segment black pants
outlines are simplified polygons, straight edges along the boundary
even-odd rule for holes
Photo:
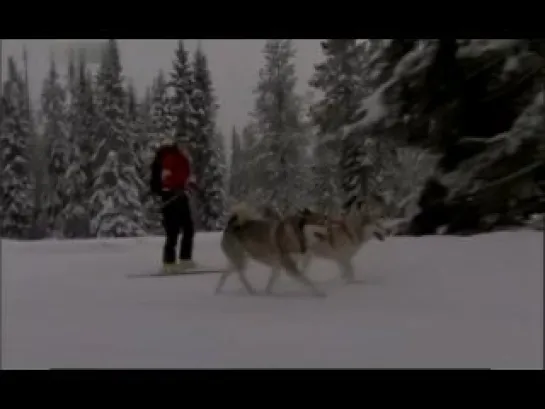
[[[163,263],[173,263],[176,259],[176,250],[181,232],[182,233],[181,246],[180,245],[179,259],[186,260],[192,258],[194,235],[195,234],[193,221],[188,197],[183,193],[164,192],[162,196],[163,204],[162,214],[163,218],[162,223],[165,230],[166,239],[163,251]],[[179,197],[175,197],[178,193]]]

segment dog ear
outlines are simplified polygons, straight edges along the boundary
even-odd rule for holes
[[[238,215],[235,214],[230,217],[226,225],[226,228],[229,227],[233,226],[238,220]]]

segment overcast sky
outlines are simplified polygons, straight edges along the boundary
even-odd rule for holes
[[[258,81],[258,71],[264,62],[262,51],[265,40],[200,40],[202,48],[208,57],[213,82],[220,106],[218,124],[221,130],[228,136],[232,126],[242,127],[246,122],[248,113],[253,107],[253,99],[252,91]],[[177,40],[119,40],[121,57],[125,76],[132,79],[140,97],[160,68],[170,71]],[[4,67],[8,56],[12,55],[21,61],[23,43],[27,45],[29,60],[29,78],[33,100],[38,100],[42,82],[49,66],[49,57],[53,46],[64,40],[3,40],[3,53]],[[307,82],[313,72],[314,64],[322,59],[319,40],[293,40],[297,51],[296,66],[299,79],[298,91],[303,92],[308,90]],[[186,40],[185,45],[190,52],[194,51],[199,40]]]

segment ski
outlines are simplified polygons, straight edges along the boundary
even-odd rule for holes
[[[156,277],[177,277],[187,275],[192,275],[214,273],[221,273],[226,270],[219,268],[199,268],[197,269],[189,269],[184,271],[174,272],[161,272],[163,271],[155,272],[149,272],[129,274],[128,277],[131,278]]]

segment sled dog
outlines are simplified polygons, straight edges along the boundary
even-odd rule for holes
[[[352,260],[366,242],[375,237],[383,242],[389,232],[380,223],[382,203],[377,198],[370,198],[360,206],[351,206],[348,212],[339,218],[335,219],[322,215],[311,213],[311,217],[315,222],[307,226],[307,234],[313,235],[313,240],[308,240],[309,244],[307,251],[299,255],[301,262],[300,272],[304,273],[307,269],[312,257],[332,260],[338,265],[343,279],[349,283],[355,281],[355,275]],[[279,270],[272,269],[267,286],[267,292],[271,291],[279,275]],[[323,219],[324,223],[316,223]]]
[[[309,288],[314,296],[325,296],[298,268],[293,256],[305,254],[309,245],[305,232],[305,227],[309,225],[324,225],[325,221],[322,216],[307,209],[299,211],[286,217],[270,212],[267,217],[253,209],[244,202],[234,206],[222,236],[221,247],[229,263],[228,270],[221,275],[216,288],[216,293],[220,292],[226,280],[231,273],[236,272],[247,291],[251,294],[256,293],[246,277],[247,263],[251,259],[271,267],[276,275],[282,270]]]

